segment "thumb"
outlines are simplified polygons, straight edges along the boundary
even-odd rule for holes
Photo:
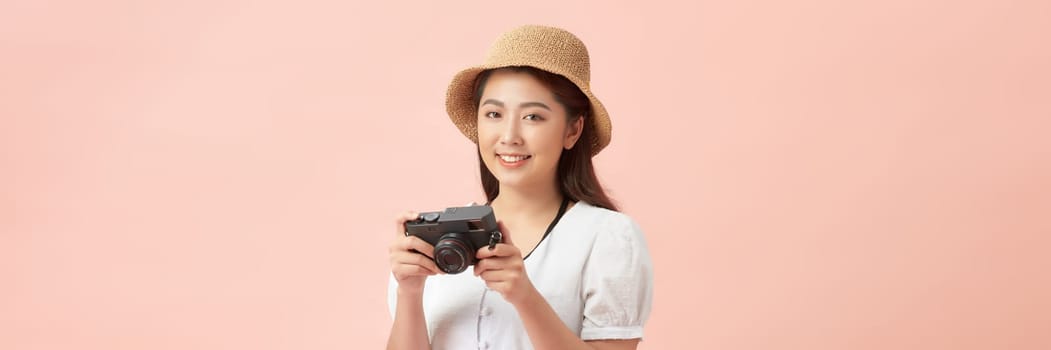
[[[505,225],[504,226],[503,222],[498,220],[499,221],[497,221],[499,232],[500,230],[502,243],[513,245],[514,245],[509,232]]]

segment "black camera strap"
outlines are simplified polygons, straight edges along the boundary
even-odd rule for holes
[[[523,258],[523,260],[529,257],[532,253],[548,236],[560,220],[564,214],[567,208],[569,203],[569,199],[565,196],[555,217],[549,225],[541,238],[528,254]]]

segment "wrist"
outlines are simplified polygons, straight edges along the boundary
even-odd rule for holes
[[[396,292],[399,299],[403,298],[422,299],[423,293],[423,288],[408,288],[403,286],[398,285]]]
[[[517,309],[523,309],[527,310],[535,307],[541,303],[547,302],[546,301],[536,288],[530,285],[526,290],[520,297],[513,301],[508,301]]]

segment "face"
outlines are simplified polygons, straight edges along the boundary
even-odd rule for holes
[[[539,81],[527,73],[507,71],[497,71],[491,74],[483,90],[477,116],[478,142],[482,160],[489,170],[500,181],[500,185],[525,188],[554,183],[559,159],[563,150],[573,147],[580,135],[584,118],[577,118],[573,124],[567,125],[567,117],[564,107],[556,101],[554,95]]]

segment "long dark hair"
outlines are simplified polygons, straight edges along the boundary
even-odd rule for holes
[[[581,136],[571,149],[562,151],[557,168],[557,177],[560,191],[562,195],[572,201],[583,201],[594,206],[617,211],[617,207],[604,191],[596,175],[592,161],[592,135],[594,131],[589,121],[591,108],[589,99],[579,88],[565,77],[528,66],[514,66],[483,71],[476,79],[474,99],[474,105],[478,107],[486,83],[493,72],[500,70],[529,74],[538,80],[552,92],[557,102],[563,106],[567,116],[567,125],[574,123],[579,118],[585,118]],[[499,195],[499,181],[489,170],[484,163],[479,149],[478,154],[481,182],[488,201],[492,202]]]

